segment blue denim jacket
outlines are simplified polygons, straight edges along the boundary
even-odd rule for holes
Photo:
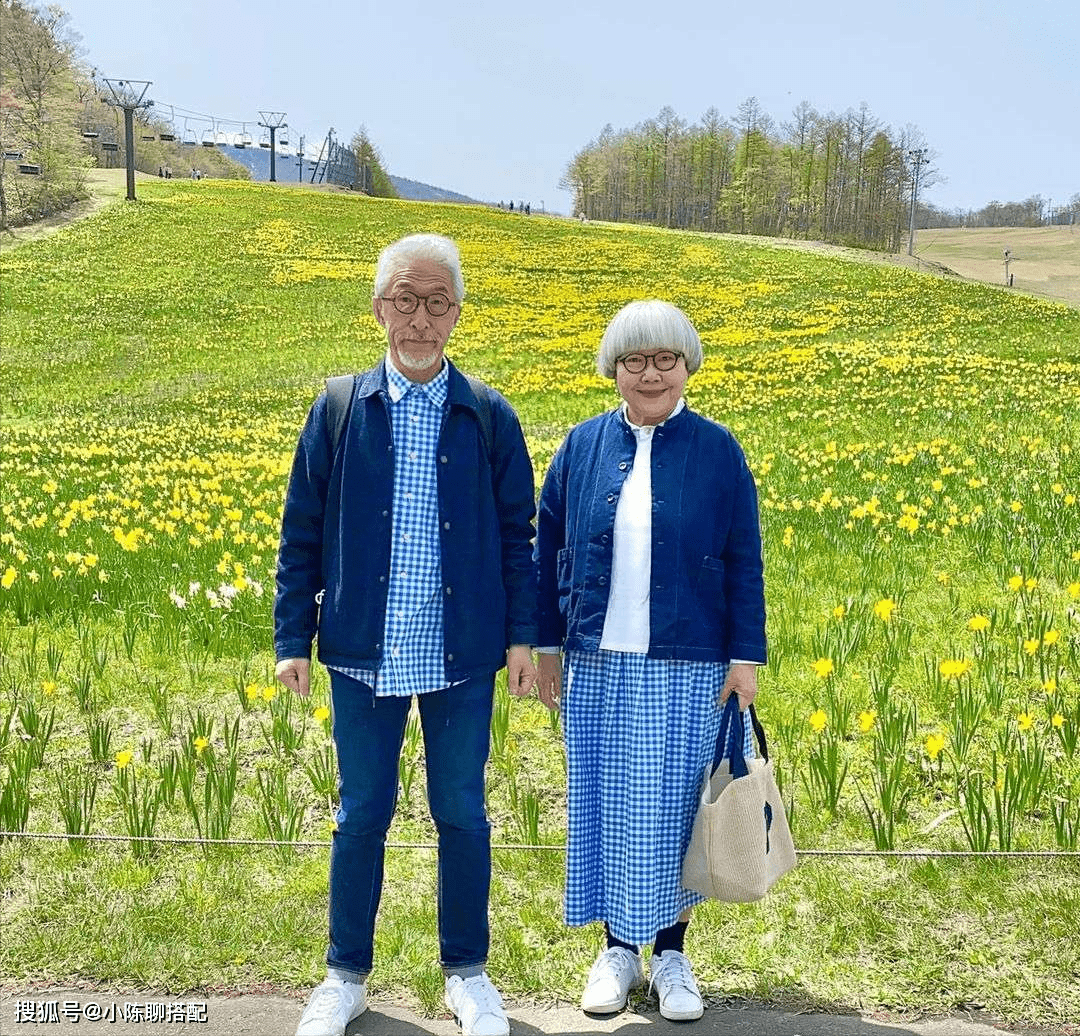
[[[764,663],[766,659],[764,585],[757,497],[753,478],[737,440],[726,428],[685,408],[655,430],[652,449],[652,554],[649,656],[654,658],[728,662],[732,657]],[[586,421],[572,429],[552,460],[540,497],[535,556],[538,572],[539,644],[589,652],[599,650],[610,590],[615,512],[621,489],[632,467],[636,450],[635,436],[618,409]]]
[[[381,363],[358,377],[348,422],[335,456],[331,452],[325,392],[315,400],[301,433],[286,494],[278,562],[274,607],[276,657],[308,657],[317,633],[319,661],[334,666],[377,670],[381,658],[391,550],[391,509],[393,505],[393,446],[385,365]],[[532,469],[517,415],[503,397],[493,393],[491,412],[492,443],[490,459],[477,413],[478,400],[464,377],[451,363],[447,397],[437,455],[446,677],[450,682],[502,668],[508,645],[536,643],[535,582],[531,553],[535,501]]]

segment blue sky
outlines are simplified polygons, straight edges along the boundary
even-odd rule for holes
[[[728,118],[751,95],[778,124],[804,99],[819,111],[840,113],[866,102],[875,118],[895,131],[915,126],[935,153],[940,180],[923,197],[942,208],[970,208],[1037,195],[1058,204],[1080,190],[1080,4],[1073,0],[908,0],[903,4],[872,4],[862,0],[767,0],[742,4],[659,0],[522,6],[481,0],[454,5],[424,0],[398,5],[359,0],[282,4],[279,14],[252,0],[61,0],[82,40],[87,60],[106,76],[153,80],[149,95],[167,113],[169,104],[222,118],[255,121],[261,108],[288,112],[291,144],[304,132],[309,155],[332,126],[346,140],[363,123],[392,173],[491,201],[527,200],[536,208],[567,212],[571,199],[557,185],[570,158],[609,122],[616,129],[636,125],[667,105],[693,123],[712,105]]]

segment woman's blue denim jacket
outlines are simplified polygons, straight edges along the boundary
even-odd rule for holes
[[[739,443],[726,428],[685,408],[655,429],[652,450],[652,547],[649,656],[654,658],[728,662],[734,658],[765,663],[766,655],[763,570],[756,488]],[[552,460],[540,497],[535,556],[538,571],[539,645],[591,652],[599,650],[610,590],[615,512],[622,487],[632,468],[637,440],[619,409],[586,421],[572,429]]]
[[[315,400],[301,433],[286,494],[278,561],[275,606],[275,650],[278,658],[309,657],[316,633],[319,660],[326,665],[376,670],[381,660],[391,552],[391,511],[393,503],[393,447],[385,366],[381,363],[358,377],[349,418],[336,453],[332,454],[325,392]],[[436,453],[444,615],[444,658],[447,680],[454,681],[502,668],[509,644],[535,644],[535,581],[532,556],[535,508],[533,473],[518,418],[504,398],[492,392],[490,457],[478,415],[478,401],[464,376],[450,364],[447,404]]]

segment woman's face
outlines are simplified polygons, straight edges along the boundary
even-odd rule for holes
[[[636,425],[654,425],[668,418],[682,395],[688,376],[685,358],[674,350],[658,348],[642,350],[620,357],[616,364],[616,382],[619,393],[627,405],[627,417]],[[641,356],[646,360],[644,368],[635,374],[633,368],[639,366]],[[657,362],[663,367],[671,363],[674,357],[675,363],[667,370],[658,369]],[[631,369],[626,369],[629,362]]]

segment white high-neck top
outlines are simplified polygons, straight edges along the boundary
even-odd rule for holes
[[[651,548],[652,520],[651,453],[655,429],[663,424],[639,426],[630,421],[624,402],[621,413],[636,438],[636,452],[631,471],[625,481],[617,504],[614,524],[611,584],[600,649],[632,653],[648,653],[650,628]],[[681,397],[669,417],[679,413],[686,405]]]

